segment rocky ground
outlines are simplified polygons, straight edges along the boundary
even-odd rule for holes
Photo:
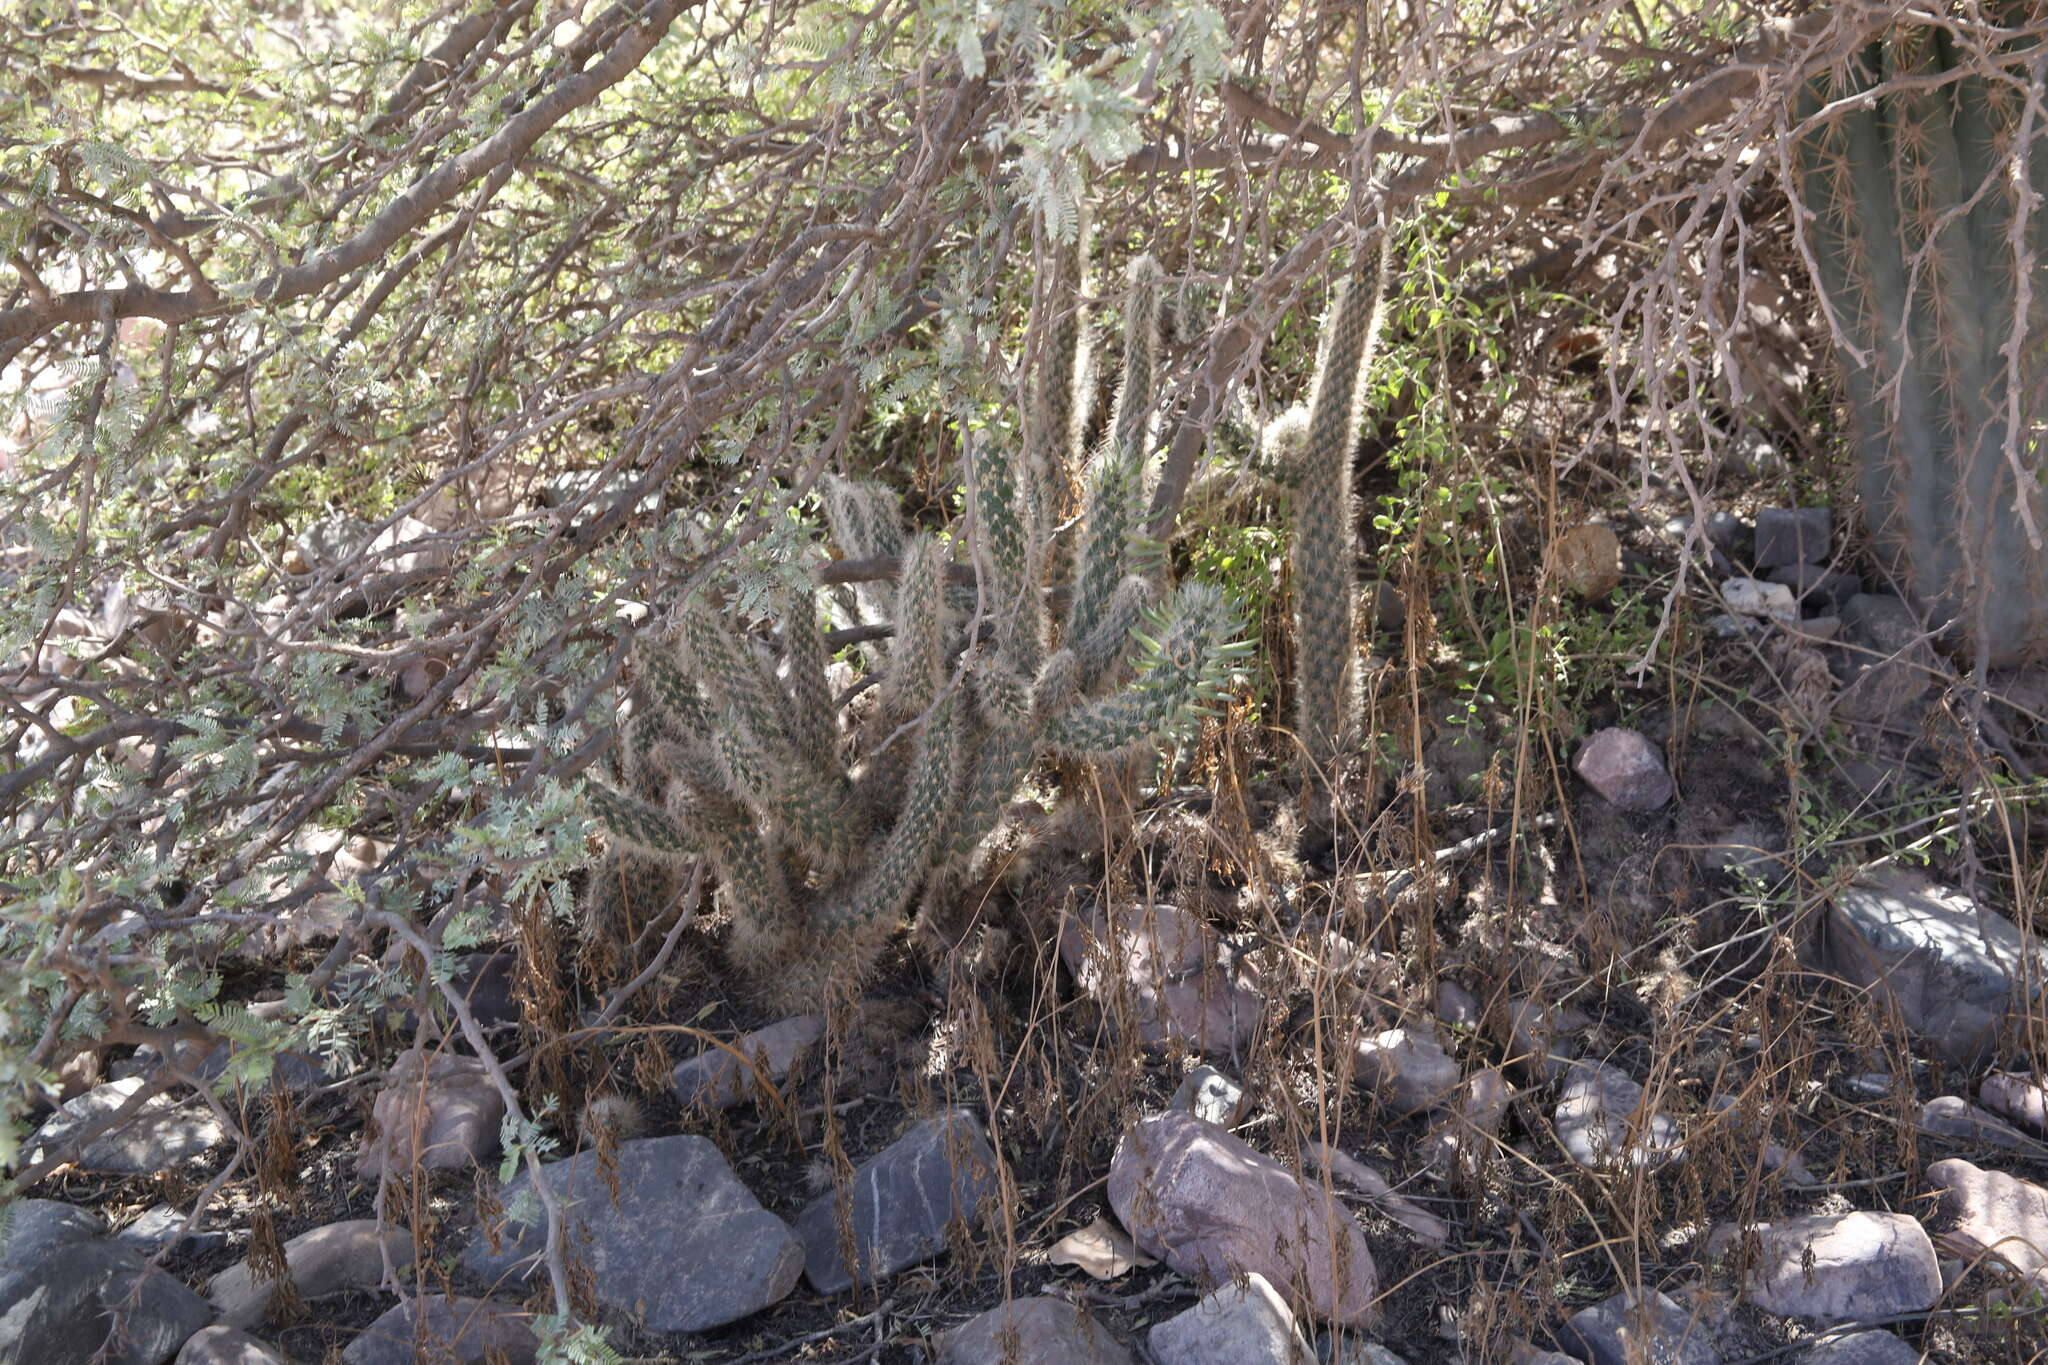
[[[698,1361],[1492,1362],[1877,1365],[2038,1359],[2048,1341],[2048,1040],[2032,911],[2043,871],[2025,785],[1969,787],[1958,718],[1981,703],[2010,775],[2042,762],[2040,679],[2000,679],[1996,701],[1972,700],[1904,603],[1837,564],[1840,535],[1821,509],[1765,509],[1756,517],[1596,528],[1557,562],[1581,597],[1606,599],[1608,564],[1666,589],[1677,554],[1692,553],[1695,612],[1662,695],[1596,697],[1545,801],[1517,805],[1505,775],[1539,766],[1543,744],[1503,705],[1389,730],[1411,776],[1320,835],[1291,818],[1292,794],[1240,782],[1226,752],[1204,787],[1156,792],[1113,852],[1045,849],[947,954],[905,947],[860,1005],[832,1014],[766,1018],[725,986],[715,916],[683,926],[657,988],[596,1028],[573,944],[520,935],[462,961],[466,1019],[385,1017],[352,1044],[246,1076],[228,1044],[171,1072],[148,1049],[78,1055],[68,1097],[23,1147],[23,1168],[50,1168],[9,1214],[0,1259],[0,1362],[530,1361],[557,1274],[627,1358]],[[543,1121],[556,1146],[541,1180],[499,1165],[507,1094],[582,1096]],[[280,973],[307,944],[280,941],[246,965],[241,997],[280,1010]],[[375,859],[370,839],[328,853]]]

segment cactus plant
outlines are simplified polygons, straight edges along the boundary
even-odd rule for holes
[[[922,888],[950,886],[969,865],[1039,756],[1098,757],[1128,752],[1179,732],[1221,689],[1247,646],[1221,594],[1197,584],[1168,593],[1158,584],[1160,557],[1141,537],[1159,270],[1147,259],[1132,269],[1123,379],[1109,435],[1087,463],[1085,505],[1069,581],[1053,585],[1059,501],[1085,425],[1086,328],[1070,318],[1052,326],[1047,383],[1030,394],[1021,454],[993,441],[970,446],[965,463],[971,524],[965,537],[977,581],[966,615],[949,599],[949,551],[936,537],[906,533],[887,494],[874,485],[839,480],[827,486],[826,513],[835,539],[850,556],[893,555],[899,562],[877,697],[848,735],[824,679],[828,655],[810,596],[787,602],[775,666],[722,611],[701,600],[684,604],[673,640],[642,650],[634,716],[622,731],[615,786],[591,786],[591,806],[612,840],[607,869],[703,856],[715,870],[734,918],[731,956],[779,1003],[814,1003],[823,991],[855,983]],[[1057,633],[1047,609],[1048,587],[1063,587],[1070,606]]]
[[[1361,417],[1365,378],[1381,326],[1389,240],[1384,234],[1373,275],[1340,284],[1326,329],[1307,411],[1283,416],[1276,425],[1274,445],[1296,464],[1294,568],[1297,736],[1314,775],[1331,777],[1357,744],[1362,719],[1356,644],[1353,570],[1356,554],[1351,468]]]
[[[2028,111],[2029,53],[2017,53],[2001,78],[1959,56],[1945,29],[1899,29],[1805,91],[1801,119],[1820,117],[1796,142],[1799,189],[1820,287],[1836,327],[1864,521],[1877,555],[1936,621],[1954,621],[1990,663],[2014,663],[2048,654],[2048,491],[2038,435],[2048,374],[2042,351],[2048,308],[2048,137]]]

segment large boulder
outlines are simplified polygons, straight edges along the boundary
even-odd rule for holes
[[[100,1219],[54,1200],[20,1200],[8,1208],[9,1235],[0,1246],[0,1361],[39,1365],[161,1365],[208,1321],[212,1312],[202,1298],[129,1248],[103,1239]]]

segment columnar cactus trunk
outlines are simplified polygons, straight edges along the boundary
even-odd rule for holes
[[[2019,53],[2001,80],[1963,66],[1946,30],[1902,28],[1809,88],[1800,114],[1823,119],[1797,143],[1799,184],[1818,281],[1837,327],[1864,522],[1878,554],[1937,622],[1954,622],[1976,650],[1995,665],[2048,656],[2048,504],[2041,439],[2048,369],[2048,127],[2042,127],[2040,79]],[[1896,81],[1873,101],[1853,97]]]
[[[1356,554],[1351,468],[1360,425],[1365,379],[1380,329],[1388,249],[1384,239],[1371,273],[1340,285],[1322,345],[1299,455],[1293,570],[1295,600],[1297,733],[1308,762],[1319,775],[1330,776],[1357,744],[1362,721],[1357,659],[1353,572]]]

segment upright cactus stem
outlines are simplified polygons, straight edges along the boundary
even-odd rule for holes
[[[850,557],[895,556],[900,564],[894,595],[863,593],[870,610],[885,604],[894,625],[876,698],[847,742],[824,671],[829,660],[811,599],[785,603],[780,661],[774,668],[735,623],[703,601],[684,605],[676,644],[643,651],[636,717],[624,730],[620,788],[591,788],[591,807],[612,840],[611,884],[627,885],[625,856],[671,871],[680,858],[708,859],[735,918],[730,952],[778,1004],[813,1004],[825,990],[856,984],[921,888],[955,886],[1041,755],[1119,756],[1182,733],[1227,688],[1242,652],[1236,617],[1218,593],[1196,584],[1165,595],[1139,528],[1151,442],[1160,268],[1147,257],[1131,268],[1123,376],[1109,435],[1090,463],[1082,531],[1069,578],[1052,543],[1086,411],[1086,322],[1058,299],[1046,348],[1054,360],[1029,396],[1023,453],[986,442],[968,451],[971,531],[962,537],[980,581],[977,637],[969,641],[945,591],[948,549],[934,536],[907,534],[886,489],[846,480],[827,481],[826,512],[836,539]],[[1073,607],[1057,640],[1046,614],[1047,589],[1066,586]],[[594,881],[593,907],[622,902]]]
[[[1822,292],[1841,335],[1844,390],[1865,526],[1879,557],[1938,624],[1952,622],[1993,666],[2048,659],[2048,463],[2033,436],[2048,409],[2048,211],[2048,130],[2031,125],[2023,90],[2039,88],[2026,52],[2013,53],[2004,78],[1960,69],[1984,59],[1957,53],[1945,30],[1903,27],[1865,50],[1839,75],[1814,81],[1802,102],[1801,119],[1838,108],[1797,141],[1798,184]],[[1854,98],[1897,80],[1876,99]],[[2018,213],[2032,199],[2023,230]]]
[[[1306,758],[1317,774],[1329,776],[1357,742],[1362,720],[1355,632],[1353,567],[1356,557],[1351,467],[1360,425],[1366,375],[1380,331],[1389,248],[1384,236],[1371,274],[1340,284],[1324,338],[1300,446],[1292,568],[1295,597],[1297,730]]]

